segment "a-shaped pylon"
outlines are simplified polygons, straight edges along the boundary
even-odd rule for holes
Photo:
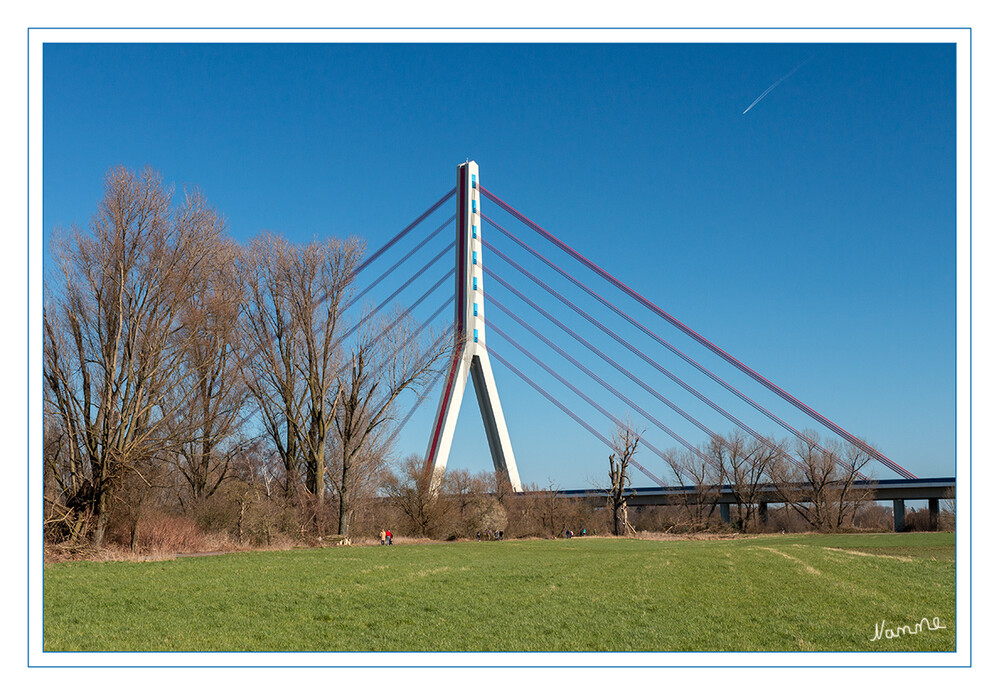
[[[465,386],[470,375],[476,394],[495,470],[498,475],[506,479],[515,492],[522,489],[485,342],[484,306],[480,209],[481,204],[478,187],[478,166],[473,160],[457,167],[456,265],[455,328],[457,338],[454,350],[449,360],[447,376],[435,418],[427,453],[427,461],[436,481],[445,472]]]

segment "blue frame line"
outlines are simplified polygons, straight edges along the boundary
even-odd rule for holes
[[[150,665],[76,665],[31,663],[31,579],[32,508],[31,443],[32,404],[31,273],[31,40],[33,31],[68,31],[109,30],[129,32],[159,32],[164,30],[201,31],[239,31],[243,28],[228,26],[178,26],[156,27],[128,26],[96,26],[74,27],[38,25],[26,27],[26,173],[27,244],[26,355],[26,448],[29,466],[26,496],[26,560],[27,586],[25,659],[28,669],[250,669],[273,668],[296,669],[369,669],[373,666],[352,664],[299,665],[289,664],[219,665],[188,664]],[[970,669],[972,665],[973,643],[973,528],[970,522],[973,502],[973,447],[969,451],[967,490],[969,555],[968,560],[968,663],[952,665],[919,664],[915,665],[878,664],[784,665],[750,665],[714,664],[709,667],[697,665],[573,665],[555,664],[535,665],[487,664],[452,665],[422,664],[405,665],[379,664],[378,669],[402,669],[478,668],[499,669],[629,669],[644,668],[667,669],[768,669],[772,668],[833,669]],[[702,30],[743,32],[747,30],[793,32],[823,32],[842,30],[857,32],[900,30],[905,27],[879,26],[855,27],[760,26],[754,27],[666,26],[572,27],[516,26],[478,27],[472,26],[426,26],[414,30],[431,31],[494,32],[498,30],[535,31],[697,31]],[[973,101],[973,32],[971,26],[919,27],[923,30],[956,31],[967,32],[968,42],[969,131],[968,198],[969,213],[973,212]],[[968,350],[969,366],[968,426],[969,446],[973,441],[973,314],[973,213],[969,216],[968,291],[969,346]],[[367,30],[395,32],[413,32],[411,27],[351,26],[289,26],[285,27],[258,27],[262,31],[303,31],[330,30],[344,32]],[[734,652],[598,652],[601,656],[675,653],[720,655]],[[202,654],[206,652],[75,652],[86,654]],[[351,652],[258,652],[262,654],[342,654]],[[428,652],[355,652],[359,654],[424,654]],[[853,654],[857,652],[808,651],[799,654]],[[958,421],[956,410],[958,369],[955,361],[955,429]],[[741,654],[788,654],[782,651],[735,652]],[[437,654],[473,654],[477,652],[433,652]],[[539,652],[499,652],[503,654],[535,654]],[[242,654],[246,652],[207,652],[216,654]],[[956,322],[954,331],[955,343],[958,338]],[[44,606],[41,625],[44,631]],[[44,571],[41,580],[44,593]],[[557,655],[563,652],[543,652]]]

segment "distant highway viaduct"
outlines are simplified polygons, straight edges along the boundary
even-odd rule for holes
[[[905,500],[927,500],[932,527],[937,528],[940,499],[955,499],[956,478],[938,477],[932,478],[875,480],[860,480],[853,484],[853,490],[869,493],[863,497],[870,500],[893,502],[894,531],[900,532],[905,528]],[[682,505],[685,497],[696,497],[697,488],[690,486],[673,486],[669,487],[639,487],[630,489],[629,506],[669,505]],[[723,521],[729,523],[731,505],[737,503],[737,498],[731,486],[723,485],[714,487],[719,496],[716,501]],[[762,518],[766,518],[767,504],[784,503],[773,484],[764,484],[759,487],[756,500],[759,504]],[[558,490],[558,496],[572,498],[607,499],[606,491],[598,489]],[[797,489],[800,495],[795,501],[808,501],[807,488],[803,485],[799,488],[792,488],[786,493],[793,495]]]

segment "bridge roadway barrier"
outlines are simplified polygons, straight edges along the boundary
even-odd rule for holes
[[[939,499],[955,499],[956,478],[939,477],[933,478],[877,480],[861,480],[853,483],[853,489],[869,493],[868,499],[878,501],[893,501],[894,531],[904,531],[905,501],[927,499],[933,529],[939,516]],[[687,496],[697,496],[696,486],[671,486],[667,487],[647,487],[631,488],[628,506],[677,505],[682,504]],[[731,485],[714,486],[719,495],[717,501],[722,521],[728,524],[730,517],[730,505],[739,501]],[[768,503],[783,503],[784,499],[778,493],[774,485],[767,484],[760,487],[757,494],[761,515],[766,518]],[[598,489],[579,489],[575,490],[560,490],[557,494],[561,497],[603,500],[607,497],[606,491]],[[788,489],[788,494],[795,495],[794,501],[808,502],[808,487],[802,486]]]

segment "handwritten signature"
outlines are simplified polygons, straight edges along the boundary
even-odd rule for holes
[[[925,630],[930,631],[945,629],[947,626],[940,623],[939,617],[928,618],[924,617],[919,622],[912,625],[900,625],[893,627],[885,627],[886,620],[882,620],[879,624],[875,624],[874,636],[868,641],[876,641],[883,638],[893,639],[906,634],[913,635],[921,633]]]

